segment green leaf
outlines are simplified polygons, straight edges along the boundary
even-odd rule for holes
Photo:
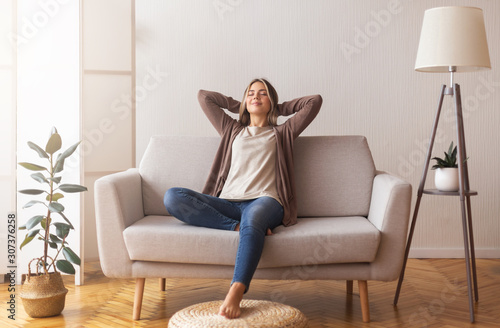
[[[63,214],[65,213],[59,212],[58,214],[68,223],[72,230],[73,228],[74,230],[74,227],[67,217]]]
[[[73,154],[73,153],[81,142],[80,140],[79,142],[78,142],[70,147],[62,153],[60,158],[65,159]]]
[[[38,230],[34,230],[27,233],[25,238],[21,245],[20,244],[20,249],[21,251],[23,247],[33,240],[34,236],[36,236],[37,233],[38,235],[39,230],[38,228]]]
[[[65,208],[64,207],[63,205],[56,202],[51,202],[48,207],[50,211],[56,213],[63,212]]]
[[[42,215],[38,215],[33,217],[26,223],[26,229],[30,230],[41,222],[44,218],[44,216]]]
[[[50,178],[46,179],[54,182],[57,184],[59,184],[62,178],[63,177],[55,177],[54,178]]]
[[[52,155],[53,154],[61,148],[62,144],[62,140],[60,135],[56,132],[54,133],[53,133],[49,139],[45,148],[45,150],[48,154]]]
[[[29,170],[34,171],[41,171],[46,170],[46,168],[42,166],[30,163],[24,162],[20,162],[19,165]]]
[[[72,193],[87,191],[87,188],[84,186],[79,185],[75,184],[63,184],[59,186],[59,189],[65,192]]]
[[[453,140],[450,144],[448,151],[448,152],[450,155],[453,151]]]
[[[57,261],[56,262],[56,266],[61,272],[69,274],[75,274],[75,270],[72,264],[66,260],[59,260]]]
[[[28,232],[27,236],[31,237],[35,237],[38,233],[40,230],[41,229],[35,229],[37,230],[33,230],[29,232]]]
[[[65,223],[58,223],[60,222],[52,224],[56,227],[56,232],[57,236],[64,239],[68,235],[71,228],[71,226]]]
[[[62,244],[62,239],[61,239],[55,235],[54,234],[50,234],[49,237],[51,241],[58,244]]]
[[[23,247],[33,240],[33,237],[28,237],[28,236],[27,234],[24,240],[20,246],[20,250],[22,250]]]
[[[49,246],[54,249],[57,249],[57,244],[52,242],[48,242]]]
[[[453,163],[455,163],[457,158],[457,147],[455,147],[451,155],[451,160],[452,158]]]
[[[62,239],[58,239],[60,238],[55,235],[51,233],[52,234],[49,234],[50,241],[51,239],[54,243],[61,244],[62,244]]]
[[[440,165],[442,167],[446,165],[446,162],[443,160],[439,158],[435,158],[435,159],[439,166]]]
[[[23,194],[34,195],[38,195],[45,192],[44,190],[36,189],[25,189],[23,190],[19,190],[18,192]]]
[[[61,158],[57,160],[55,165],[54,168],[54,173],[58,173],[62,171],[64,167],[64,164],[65,158]]]
[[[81,265],[81,261],[78,255],[72,251],[69,247],[64,247],[62,251],[64,256],[68,261],[73,263],[77,265]]]
[[[35,173],[31,175],[32,178],[38,182],[43,183],[49,183],[48,181],[43,174],[38,172],[39,173]]]
[[[52,201],[57,202],[59,199],[64,198],[64,195],[60,193],[56,193],[52,195]],[[46,200],[49,201],[50,201],[50,195],[47,195]]]
[[[40,201],[34,200],[33,200],[29,202],[23,206],[23,210],[24,208],[28,208],[36,204],[41,203],[39,204],[44,204],[44,205],[46,204]]]
[[[45,231],[46,227],[47,218],[45,218],[40,222],[42,223],[40,223],[43,229],[44,229]]]
[[[451,162],[451,158],[449,154],[448,156],[448,153],[445,153],[445,157],[444,161],[448,163]]]
[[[49,158],[49,155],[40,147],[34,143],[29,141],[28,144],[29,147],[37,152],[41,158]]]

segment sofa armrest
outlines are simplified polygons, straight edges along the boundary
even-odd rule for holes
[[[384,172],[377,172],[374,180],[368,220],[382,232],[381,240],[376,258],[372,264],[372,275],[374,279],[386,281],[391,281],[396,279],[399,275],[403,260],[407,236],[410,213],[411,198],[412,186],[408,182]]]
[[[129,170],[105,176],[99,179],[95,183],[95,203],[97,236],[100,261],[102,269],[105,275],[109,277],[131,277],[132,273],[132,265],[133,261],[130,260],[123,237],[123,232],[125,228],[144,217],[142,194],[141,179],[138,169],[129,169]]]

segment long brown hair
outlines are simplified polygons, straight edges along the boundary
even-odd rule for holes
[[[274,87],[266,79],[262,78],[256,78],[251,81],[247,87],[244,93],[243,99],[241,102],[239,112],[239,121],[242,125],[247,126],[250,124],[250,115],[246,107],[246,99],[248,95],[249,90],[254,83],[259,82],[264,84],[271,104],[271,108],[267,115],[268,124],[272,126],[277,126],[278,110],[278,95]]]

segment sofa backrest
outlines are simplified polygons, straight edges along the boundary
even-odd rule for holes
[[[294,157],[298,211],[298,217],[341,216],[367,216],[370,205],[373,180],[375,175],[375,165],[365,137],[361,136],[316,136],[314,137],[299,137],[296,141],[294,147]]]
[[[338,216],[367,216],[370,204],[372,185],[375,172],[375,167],[365,136],[317,136],[315,137],[299,137],[295,143],[294,154],[298,211],[299,217]],[[142,180],[144,211],[146,215],[164,215],[168,214],[163,204],[163,195],[170,187],[183,187],[201,191],[205,183],[220,141],[220,137],[152,136],[139,167]]]

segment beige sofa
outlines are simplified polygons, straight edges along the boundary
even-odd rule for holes
[[[411,198],[411,185],[392,175],[376,171],[366,138],[359,136],[319,136],[315,137],[299,137],[296,141],[294,154],[299,221],[295,226],[275,228],[274,235],[266,237],[263,254],[254,278],[278,280],[300,279],[305,280],[347,280],[347,291],[352,294],[352,280],[358,280],[363,321],[370,321],[367,285],[367,280],[392,281],[398,277],[402,264],[407,233]],[[164,288],[166,278],[232,278],[239,233],[189,226],[168,215],[163,205],[163,195],[169,187],[185,187],[200,191],[205,183],[220,138],[158,136],[151,139],[139,167],[100,178],[95,184],[95,197],[98,243],[101,266],[106,277],[137,278],[133,314],[135,321],[140,317],[145,278],[160,278]]]

